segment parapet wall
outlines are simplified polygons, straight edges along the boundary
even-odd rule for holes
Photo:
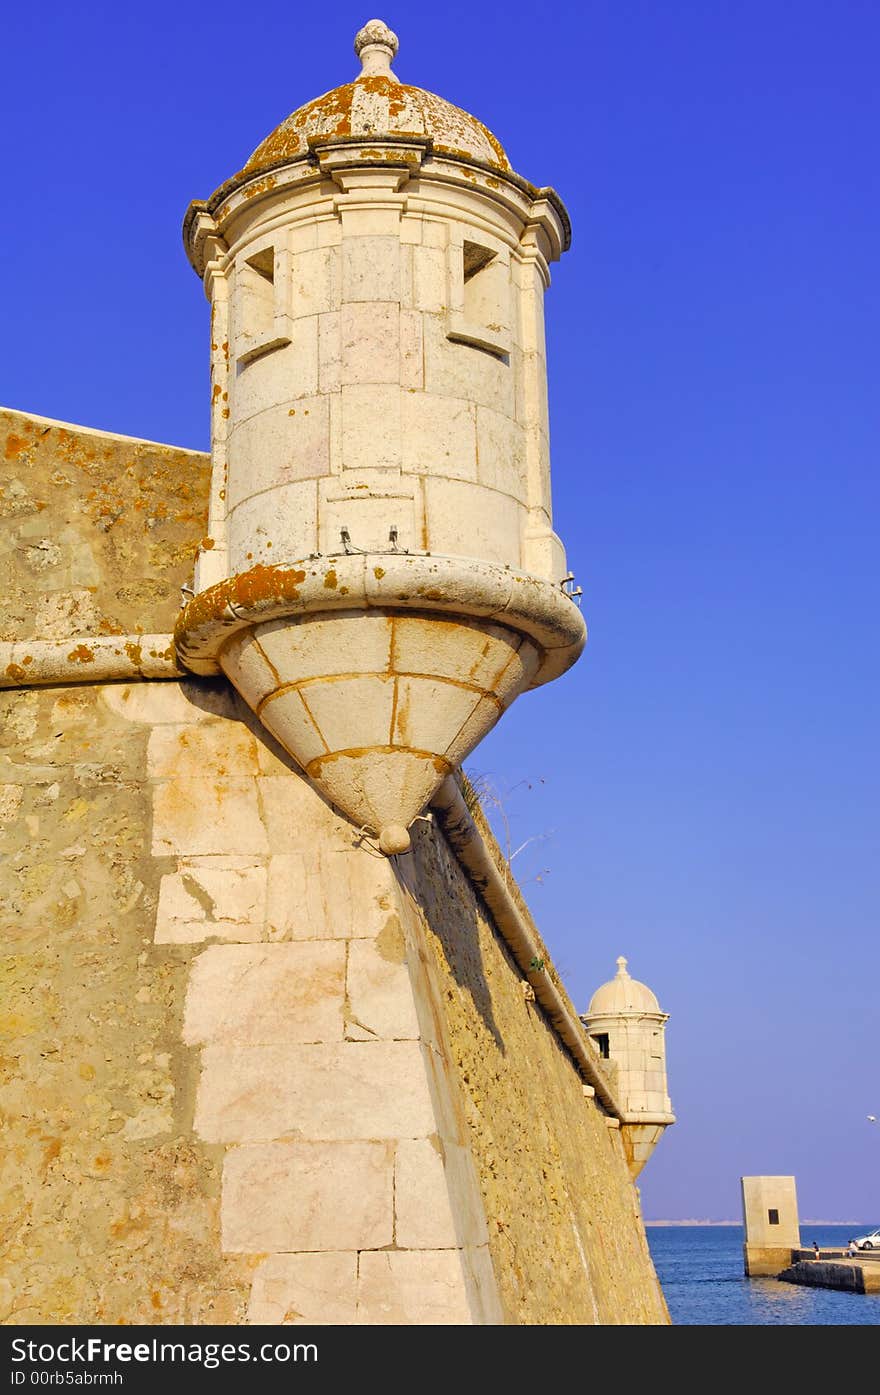
[[[488,1225],[489,1245],[506,1323],[640,1324],[667,1321],[665,1304],[653,1270],[639,1210],[637,1191],[630,1181],[617,1121],[588,1096],[573,1060],[546,1017],[477,892],[435,826],[421,824],[414,839],[414,879],[421,923],[442,1002],[453,1075],[459,1088]],[[503,858],[480,820],[485,841],[502,866]],[[546,973],[555,973],[549,955],[541,944]]]
[[[389,861],[320,798],[222,679],[81,683],[0,694],[3,969],[8,988],[2,1022],[6,1148],[1,1209],[11,1238],[0,1288],[3,1321],[39,1323],[609,1323],[666,1322],[615,1119],[583,1087],[583,1077],[433,815],[416,825],[414,854]],[[93,432],[11,417],[2,501],[9,527],[12,600],[3,639],[35,640],[132,629],[169,630],[200,529],[207,478],[204,457],[180,452],[168,477],[167,497],[183,501],[164,518],[143,509],[152,445],[104,437],[100,485],[89,463]],[[89,494],[113,477],[124,492],[112,524]]]

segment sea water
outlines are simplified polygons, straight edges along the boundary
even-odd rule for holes
[[[741,1226],[694,1226],[647,1227],[649,1246],[674,1325],[880,1325],[880,1294],[860,1294],[785,1284],[773,1278],[747,1279],[743,1273],[743,1234]],[[876,1225],[876,1220],[860,1226],[813,1226],[801,1223],[801,1243],[807,1248],[816,1240],[821,1247],[844,1248],[851,1236],[865,1233]]]

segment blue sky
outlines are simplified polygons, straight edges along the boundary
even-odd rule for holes
[[[559,189],[573,217],[573,247],[555,269],[547,307],[555,519],[583,592],[591,641],[572,674],[518,703],[468,763],[494,783],[510,824],[515,868],[579,1009],[624,952],[667,1009],[670,1086],[678,1117],[640,1181],[647,1217],[736,1217],[740,1173],[795,1173],[803,1216],[880,1221],[880,1113],[878,913],[878,324],[877,55],[880,11],[873,0],[588,0],[549,7],[393,4],[381,14],[401,36],[397,74],[474,111],[501,138],[518,172]],[[0,401],[23,410],[194,447],[208,447],[207,303],[182,251],[179,228],[189,198],[207,196],[293,107],[357,73],[351,38],[369,14],[361,5],[263,11],[216,0],[208,12],[157,0],[146,11],[112,4],[17,6],[4,19],[6,58],[0,102],[4,210],[0,257]]]

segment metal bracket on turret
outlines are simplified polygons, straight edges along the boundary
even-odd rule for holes
[[[575,585],[575,574],[569,571],[560,583],[560,587],[564,594],[574,601],[580,607],[583,594],[583,589],[579,586]]]
[[[389,531],[389,545],[386,549],[378,548],[360,548],[353,543],[348,528],[343,527],[340,531],[340,537],[343,547],[344,555],[365,555],[375,553],[379,555],[410,555],[410,550],[398,546],[398,529],[396,525],[392,525]]]

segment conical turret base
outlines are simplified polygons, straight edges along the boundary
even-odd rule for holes
[[[264,724],[322,792],[357,825],[393,844],[408,842],[402,834],[452,768],[461,762],[496,722],[507,705],[532,682],[539,665],[539,649],[529,638],[488,620],[444,618],[389,610],[370,610],[290,617],[257,625],[235,636],[219,655],[220,666]]]
[[[461,764],[516,696],[561,674],[576,661],[587,635],[580,612],[560,587],[538,577],[477,559],[389,553],[311,559],[287,566],[254,568],[195,595],[182,612],[174,633],[179,662],[198,674],[225,673],[257,716],[323,794],[360,828],[377,836],[384,853],[403,852],[409,845],[407,829],[452,768]]]

